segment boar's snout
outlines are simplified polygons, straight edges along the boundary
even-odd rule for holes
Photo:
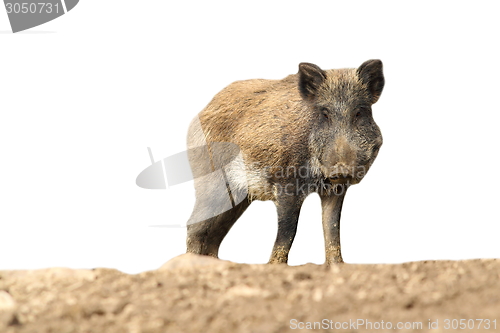
[[[367,154],[362,151],[362,149],[357,149],[354,143],[351,143],[346,136],[340,136],[335,139],[333,144],[324,156],[322,163],[325,177],[333,184],[346,184],[344,183],[354,184],[359,183],[366,173],[370,163],[373,159],[373,154]]]
[[[332,145],[327,150],[323,162],[328,169],[328,174],[350,174],[349,169],[352,167],[357,165],[357,153],[355,148],[351,146],[351,145],[345,136],[339,136],[334,140]]]

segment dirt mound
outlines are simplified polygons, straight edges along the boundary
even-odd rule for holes
[[[184,255],[173,259],[157,270],[130,275],[111,269],[77,270],[58,268],[29,271],[0,271],[0,332],[236,332],[338,331],[343,332],[448,332],[452,331],[473,332],[500,332],[500,261],[495,259],[456,261],[428,261],[399,264],[370,265],[344,264],[329,268],[311,264],[292,267],[284,265],[252,265],[240,264],[194,255]]]

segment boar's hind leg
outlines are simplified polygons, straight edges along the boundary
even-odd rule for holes
[[[297,196],[289,196],[285,195],[279,198],[275,202],[277,208],[278,218],[278,231],[277,236],[269,262],[270,264],[279,263],[287,263],[289,252],[293,242],[296,233],[298,220],[303,199]]]
[[[341,255],[340,232],[340,221],[342,205],[345,195],[345,191],[339,195],[335,194],[323,195],[321,196],[322,208],[322,220],[325,244],[325,253],[326,259],[325,264],[329,265],[333,263],[344,263]]]
[[[229,210],[218,215],[199,222],[193,222],[193,217],[200,213],[199,212],[201,204],[198,198],[190,221],[193,223],[187,225],[187,252],[192,253],[212,256],[218,258],[219,247],[222,241],[238,218],[239,218],[250,204],[249,200],[246,197],[244,200]]]

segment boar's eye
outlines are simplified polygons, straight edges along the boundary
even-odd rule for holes
[[[366,107],[363,106],[356,109],[355,118],[356,119],[358,119],[362,117],[370,114],[370,108]]]
[[[324,119],[329,119],[328,109],[324,107],[323,106],[320,110],[322,115]]]

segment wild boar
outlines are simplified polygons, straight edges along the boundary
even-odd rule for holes
[[[269,263],[287,263],[290,249],[295,236],[302,203],[308,194],[316,192],[320,195],[322,206],[322,220],[325,244],[326,264],[341,263],[340,220],[343,201],[348,187],[361,181],[374,161],[383,142],[381,133],[372,116],[372,106],[379,98],[385,84],[381,60],[368,60],[358,68],[323,70],[312,63],[299,63],[299,72],[279,80],[258,79],[234,82],[218,93],[191,124],[188,133],[188,156],[194,179],[196,202],[187,227],[187,252],[217,257],[220,244],[235,222],[254,200],[271,200],[276,204],[278,219],[278,232]]]

